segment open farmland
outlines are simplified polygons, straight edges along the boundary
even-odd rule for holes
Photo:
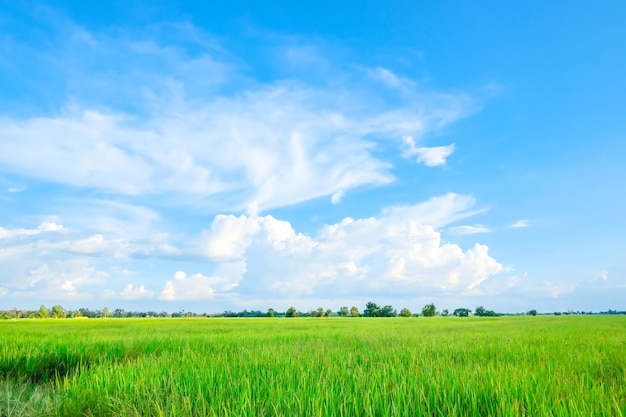
[[[369,319],[361,318],[275,319],[164,319],[16,320],[0,322],[0,415],[118,416],[186,416],[197,415],[220,416],[411,416],[415,415],[468,416],[504,415],[557,416],[626,415],[626,316],[540,316],[536,317],[464,318],[449,317]]]

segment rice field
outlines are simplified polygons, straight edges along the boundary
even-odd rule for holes
[[[0,322],[0,416],[461,416],[622,416],[626,414],[626,316],[540,316],[532,317],[464,318],[451,317],[419,318],[174,319],[13,320]]]

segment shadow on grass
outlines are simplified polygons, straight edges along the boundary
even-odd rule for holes
[[[91,345],[73,346],[57,344],[48,348],[42,347],[35,351],[31,350],[18,351],[11,355],[5,356],[4,360],[0,362],[0,378],[36,384],[44,384],[58,381],[74,374],[84,372],[95,366],[105,363],[109,364],[134,361],[148,354],[155,354],[158,350],[152,345],[143,345],[119,343],[100,343]]]

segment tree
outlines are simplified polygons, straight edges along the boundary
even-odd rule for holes
[[[62,306],[58,305],[54,305],[51,310],[51,314],[52,318],[65,318],[65,313]]]
[[[537,315],[537,311],[534,309],[533,309],[529,311],[528,312],[527,314],[532,316],[536,316]]]
[[[47,308],[45,306],[41,305],[39,309],[37,317],[40,318],[48,318],[49,316],[49,312]]]
[[[449,313],[448,309],[444,309],[443,311],[442,309],[442,316],[448,316],[449,314]]]
[[[413,314],[411,312],[408,308],[403,308],[400,313],[400,316],[403,317],[409,317]]]
[[[353,317],[359,317],[360,314],[358,308],[356,306],[352,306],[350,310],[350,315]]]
[[[380,312],[380,309],[376,303],[369,301],[366,305],[366,307],[363,313],[364,317],[378,317]]]
[[[286,312],[286,317],[297,317],[298,313],[295,307],[291,306],[291,308],[290,306]]]
[[[332,315],[332,311],[331,309],[327,309],[325,313],[324,312],[324,317],[330,317],[331,313]]]
[[[379,309],[379,316],[382,317],[395,317],[397,316],[397,312],[391,305],[387,305]]]
[[[470,310],[466,308],[457,308],[453,313],[454,316],[461,317],[468,317],[471,310]]]
[[[349,314],[349,310],[347,306],[342,306],[338,312],[338,315],[342,317],[347,317]]]
[[[484,307],[482,306],[476,307],[474,315],[477,316],[485,316],[486,311]]]
[[[275,312],[273,308],[269,308],[267,312],[267,317],[275,317]]]
[[[431,317],[435,316],[436,312],[436,308],[434,304],[432,303],[425,305],[422,310],[422,315],[426,317]]]
[[[108,318],[110,315],[110,313],[107,307],[104,307],[101,312],[102,318]]]
[[[324,313],[324,309],[321,307],[319,307],[316,312],[315,318],[316,317],[323,317]]]

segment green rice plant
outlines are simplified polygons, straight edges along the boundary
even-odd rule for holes
[[[345,318],[317,319],[150,319],[14,321],[0,323],[0,375],[28,392],[46,393],[46,401],[29,404],[29,415],[88,416],[271,416],[402,416],[425,415],[454,416],[555,416],[624,415],[626,411],[626,357],[623,353],[626,336],[625,317],[538,317],[462,318],[457,317],[360,319]]]

